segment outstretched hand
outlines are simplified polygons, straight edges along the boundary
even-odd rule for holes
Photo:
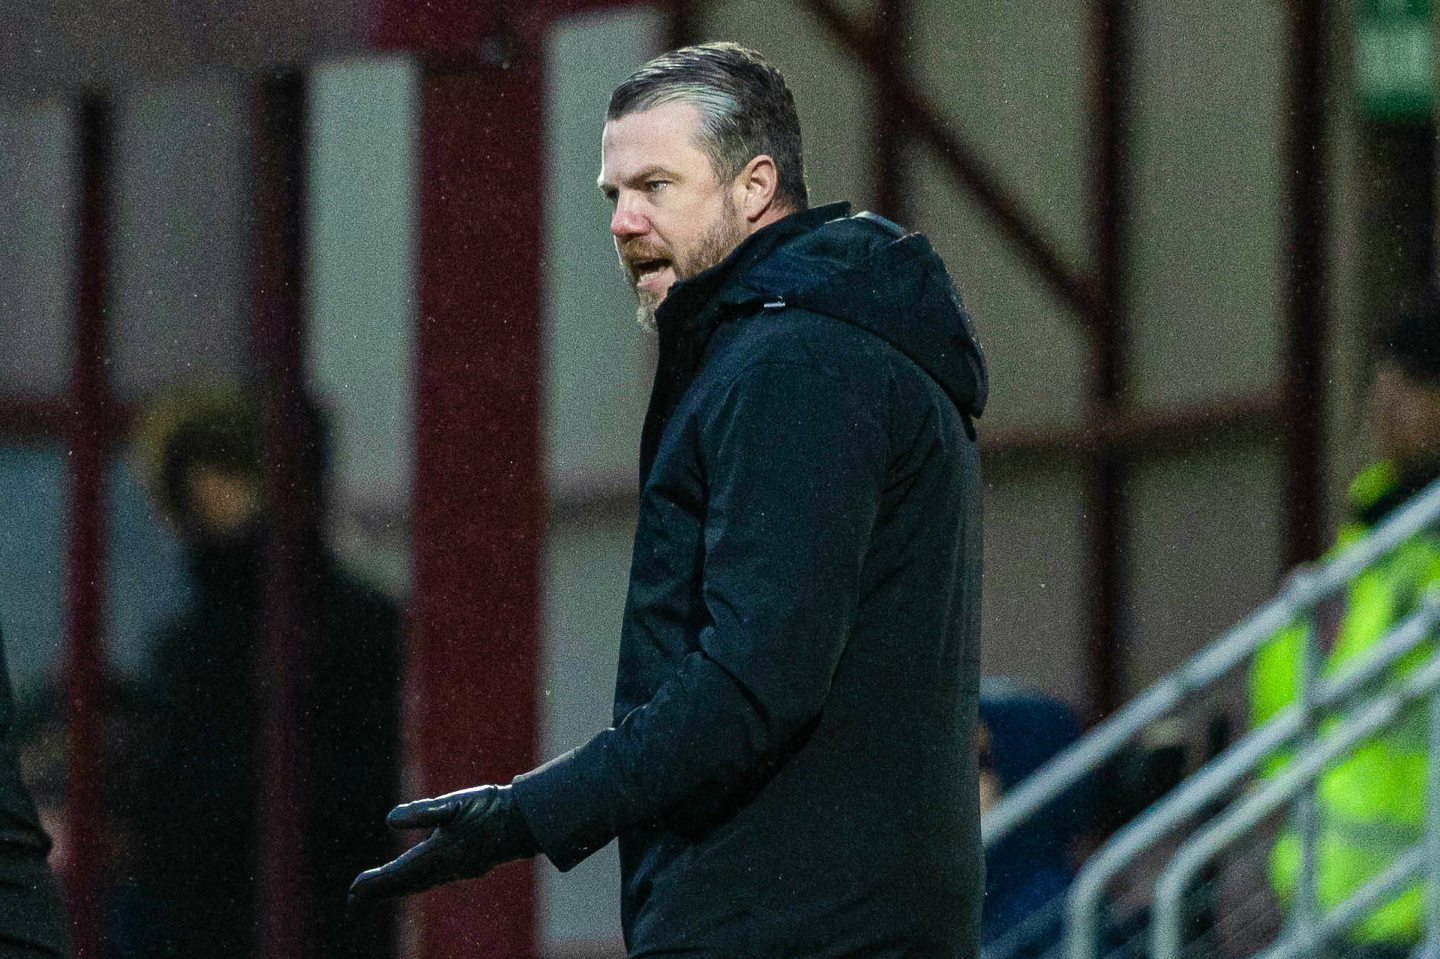
[[[428,837],[392,861],[359,874],[350,886],[348,903],[352,911],[384,899],[416,893],[447,882],[478,877],[504,862],[536,854],[538,850],[508,786],[486,785],[399,805],[387,815],[387,824],[394,829],[433,829]]]

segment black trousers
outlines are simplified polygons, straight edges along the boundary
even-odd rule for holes
[[[44,861],[25,864],[6,862],[0,872],[0,959],[64,959],[69,955],[68,920],[58,885]]]

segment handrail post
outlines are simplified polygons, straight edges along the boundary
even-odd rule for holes
[[[1099,908],[1108,882],[1180,823],[1219,798],[1232,793],[1243,777],[1280,749],[1293,746],[1300,734],[1303,718],[1297,702],[1245,736],[1191,777],[1185,784],[1117,832],[1085,864],[1068,891],[1068,946],[1066,954],[1071,959],[1097,959]],[[1372,648],[1372,653],[1354,668],[1321,682],[1312,699],[1317,710],[1327,710],[1350,703],[1354,695],[1428,640],[1440,615],[1440,603],[1430,595],[1421,606]]]
[[[1294,804],[1293,813],[1301,844],[1299,870],[1294,906],[1290,919],[1301,936],[1308,938],[1313,935],[1318,913],[1316,873],[1316,851],[1319,828],[1319,814],[1316,783],[1310,781],[1301,790]],[[1316,704],[1316,693],[1320,669],[1318,644],[1311,615],[1303,630],[1300,684],[1297,699],[1301,712],[1302,724],[1299,739],[1299,750],[1308,750],[1316,742],[1319,720]],[[1314,608],[1307,603],[1307,613]]]
[[[1112,874],[1105,870],[1085,868],[1081,871],[1069,888],[1066,915],[1067,925],[1065,955],[1066,959],[1097,959],[1099,952],[1099,913],[1106,883]]]
[[[1414,672],[1407,674],[1398,689],[1377,697],[1356,714],[1345,719],[1321,741],[1297,756],[1292,763],[1253,793],[1246,796],[1181,845],[1157,881],[1152,908],[1152,959],[1180,959],[1183,955],[1183,894],[1200,870],[1243,835],[1278,810],[1303,789],[1310,788],[1329,765],[1396,720],[1406,708],[1440,695],[1440,653]],[[1315,929],[1297,930],[1296,938],[1305,943],[1315,940]]]
[[[1440,690],[1429,700],[1429,749],[1427,757],[1427,778],[1425,798],[1425,835],[1427,871],[1425,897],[1425,937],[1423,946],[1418,955],[1426,959],[1440,959]]]
[[[1434,481],[1357,542],[1314,568],[1299,567],[1287,587],[1209,645],[1187,659],[1185,663],[1049,761],[1009,793],[998,806],[983,817],[982,832],[985,847],[989,849],[1083,777],[1110,760],[1147,725],[1170,714],[1194,692],[1207,688],[1252,655],[1268,638],[1294,620],[1299,609],[1308,607],[1340,590],[1359,573],[1424,528],[1434,527],[1440,514],[1440,480]]]

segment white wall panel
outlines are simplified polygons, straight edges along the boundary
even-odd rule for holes
[[[543,271],[547,297],[547,455],[550,484],[560,492],[588,488],[598,479],[634,481],[639,428],[648,399],[652,343],[635,321],[635,297],[620,272],[609,229],[610,207],[595,185],[605,111],[611,90],[639,65],[658,51],[665,23],[660,13],[648,7],[570,19],[553,29],[547,41],[547,171],[535,171],[546,180],[547,240]]]
[[[408,508],[413,470],[413,419],[415,300],[415,207],[419,81],[417,67],[408,58],[385,57],[331,63],[316,68],[310,82],[308,307],[312,389],[325,410],[331,431],[332,473],[337,540],[348,560],[394,591],[408,584]]]
[[[1278,381],[1285,282],[1285,129],[1286,9],[1273,3],[1237,6],[1217,0],[1162,0],[1137,6],[1134,81],[1134,197],[1133,260],[1135,397],[1143,405],[1203,400],[1266,388]]]
[[[0,591],[0,625],[3,629],[8,676],[19,700],[26,701],[47,684],[52,688],[61,681],[64,638],[64,554],[66,542],[66,457],[59,445],[0,449],[0,501],[7,505],[0,513],[0,566],[7,574]],[[157,520],[135,478],[122,462],[110,468],[105,489],[108,503],[104,642],[111,667],[123,678],[133,679],[144,672],[159,631],[171,622],[187,598],[186,563],[180,544]]]
[[[1219,635],[1279,589],[1283,551],[1283,469],[1279,451],[1258,448],[1196,449],[1193,454],[1155,461],[1137,469],[1131,486],[1132,526],[1128,559],[1131,570],[1131,628],[1129,693],[1138,693]]]
[[[544,617],[545,635],[542,698],[542,754],[548,758],[585,743],[598,731],[610,725],[620,631],[633,537],[633,521],[621,519],[610,523],[569,525],[553,529],[547,546]],[[563,874],[541,860],[543,935],[548,946],[619,941],[619,864],[616,846],[612,843],[571,871]]]
[[[1084,414],[1090,351],[1081,321],[1043,286],[1038,278],[1016,258],[1011,246],[971,201],[957,193],[936,161],[922,153],[915,165],[916,194],[923,214],[916,225],[926,233],[946,263],[986,350],[990,376],[990,397],[982,422],[991,432],[997,427],[1058,427],[1079,425]]]
[[[1053,0],[1021,4],[996,4],[965,0],[919,0],[911,16],[925,27],[910,35],[910,76],[938,107],[952,129],[990,169],[998,184],[1029,216],[1076,275],[1083,275],[1089,264],[1088,82],[1086,5]],[[992,375],[992,403],[985,420],[991,425],[1058,426],[1078,423],[1083,413],[1089,355],[1081,321],[1017,254],[1017,249],[928,147],[916,146],[912,175],[916,200],[916,227],[928,233],[948,263],[989,353]]]
[[[68,376],[70,332],[73,321],[73,268],[76,231],[78,176],[71,111],[63,105],[15,102],[0,105],[0,248],[5,251],[5,268],[0,271],[0,395],[52,397],[64,392]]]
[[[249,366],[250,137],[248,89],[241,79],[210,79],[135,90],[120,97],[116,104],[110,327],[114,389],[122,398],[135,399],[172,383],[200,383],[241,377]]]
[[[910,75],[941,111],[951,127],[993,171],[999,183],[1033,215],[1038,226],[1055,241],[1063,257],[1080,267],[1088,254],[1089,122],[1088,6],[1066,0],[1029,0],[1025,3],[1000,4],[974,0],[917,0],[911,22],[924,25],[908,35]]]
[[[1077,704],[1085,704],[1089,689],[1084,590],[1089,564],[1083,514],[1083,478],[1078,469],[1061,469],[1052,473],[1027,475],[997,470],[986,481],[982,644],[982,670],[985,675],[1007,677]]]

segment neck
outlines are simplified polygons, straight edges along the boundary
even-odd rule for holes
[[[756,232],[798,211],[772,203],[755,221],[747,221],[748,225],[747,236]]]

